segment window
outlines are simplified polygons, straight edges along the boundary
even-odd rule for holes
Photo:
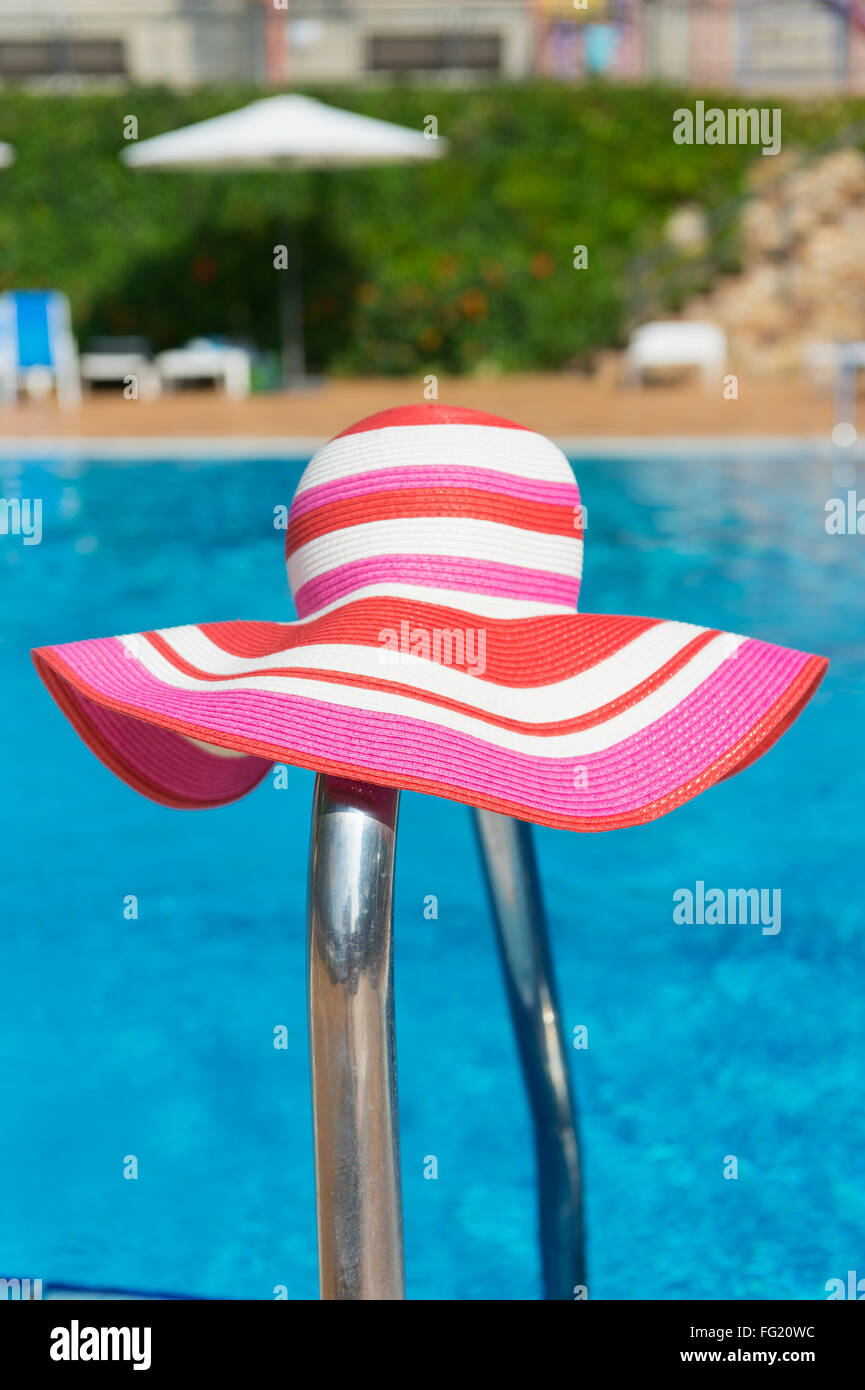
[[[58,39],[43,41],[0,41],[0,78],[8,79],[50,76],[65,74],[96,76],[113,76],[126,75],[123,41],[107,40],[79,40]]]
[[[501,59],[501,40],[499,34],[426,34],[404,33],[397,35],[375,35],[368,38],[367,57],[367,69],[373,71],[431,71],[449,69],[468,69],[487,72],[499,72]]]

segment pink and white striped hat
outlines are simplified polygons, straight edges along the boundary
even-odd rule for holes
[[[276,762],[428,793],[552,826],[592,832],[653,820],[758,758],[792,722],[820,683],[828,663],[821,657],[678,621],[577,613],[583,546],[579,493],[569,463],[549,440],[504,418],[431,404],[385,411],[353,425],[318,451],[300,480],[287,525],[287,572],[300,619],[289,623],[228,620],[39,648],[33,654],[39,674],[86,744],[119,776],[151,799],[179,808],[216,806],[237,799],[256,785]]]

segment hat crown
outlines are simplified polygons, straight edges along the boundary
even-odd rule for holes
[[[518,617],[576,609],[582,561],[582,529],[579,491],[567,457],[545,437],[506,420],[472,410],[430,404],[386,410],[360,421],[319,449],[303,472],[290,510],[286,544],[289,583],[300,618],[310,616],[350,600],[375,594],[414,598],[492,617]]]

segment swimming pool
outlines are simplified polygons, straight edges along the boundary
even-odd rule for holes
[[[238,805],[197,815],[172,812],[137,797],[91,757],[38,683],[27,650],[42,643],[220,618],[291,616],[274,508],[289,504],[302,459],[141,460],[7,456],[0,494],[43,499],[41,544],[0,535],[3,615],[0,664],[5,755],[0,986],[5,1055],[0,1084],[0,1274],[240,1298],[317,1297],[305,1006],[304,909],[311,774],[292,770],[283,789],[269,781]],[[671,454],[583,458],[575,465],[588,515],[582,607],[685,619],[821,653],[833,659],[826,681],[794,729],[756,766],[650,826],[595,836],[536,831],[566,1032],[585,1024],[590,1046],[571,1054],[585,1153],[592,1298],[823,1298],[825,1281],[865,1267],[864,1123],[858,1063],[865,1052],[862,909],[864,572],[862,537],[826,535],[824,502],[840,492],[829,463],[810,453]],[[396,995],[408,1292],[411,1298],[534,1299],[539,1293],[531,1135],[466,808],[405,793],[401,811],[396,882]],[[673,892],[697,883],[781,889],[782,930],[674,923]],[[138,1180],[123,1179],[125,1156],[138,1157]],[[426,1156],[438,1157],[438,1179],[424,1179]],[[738,1179],[723,1178],[728,1155],[738,1158]],[[424,917],[427,895],[438,897],[438,919]],[[277,1026],[287,1028],[287,1048],[272,1047]],[[128,897],[138,898],[138,918],[123,916]]]

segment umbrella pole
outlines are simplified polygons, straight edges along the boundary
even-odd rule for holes
[[[328,1300],[401,1300],[405,1297],[394,1028],[392,890],[398,791],[319,774],[315,783],[308,888],[308,992],[320,1281],[321,1298]]]
[[[496,813],[475,809],[474,818],[484,866],[509,1005],[534,1124],[538,1176],[540,1241],[545,1299],[568,1300],[585,1296],[586,1281],[580,1157],[575,1104],[571,1088],[550,950],[530,825]]]
[[[306,373],[304,342],[300,231],[293,224],[286,227],[284,233],[287,265],[281,275],[280,290],[280,319],[282,350],[282,368],[283,384],[289,388],[303,383]]]

